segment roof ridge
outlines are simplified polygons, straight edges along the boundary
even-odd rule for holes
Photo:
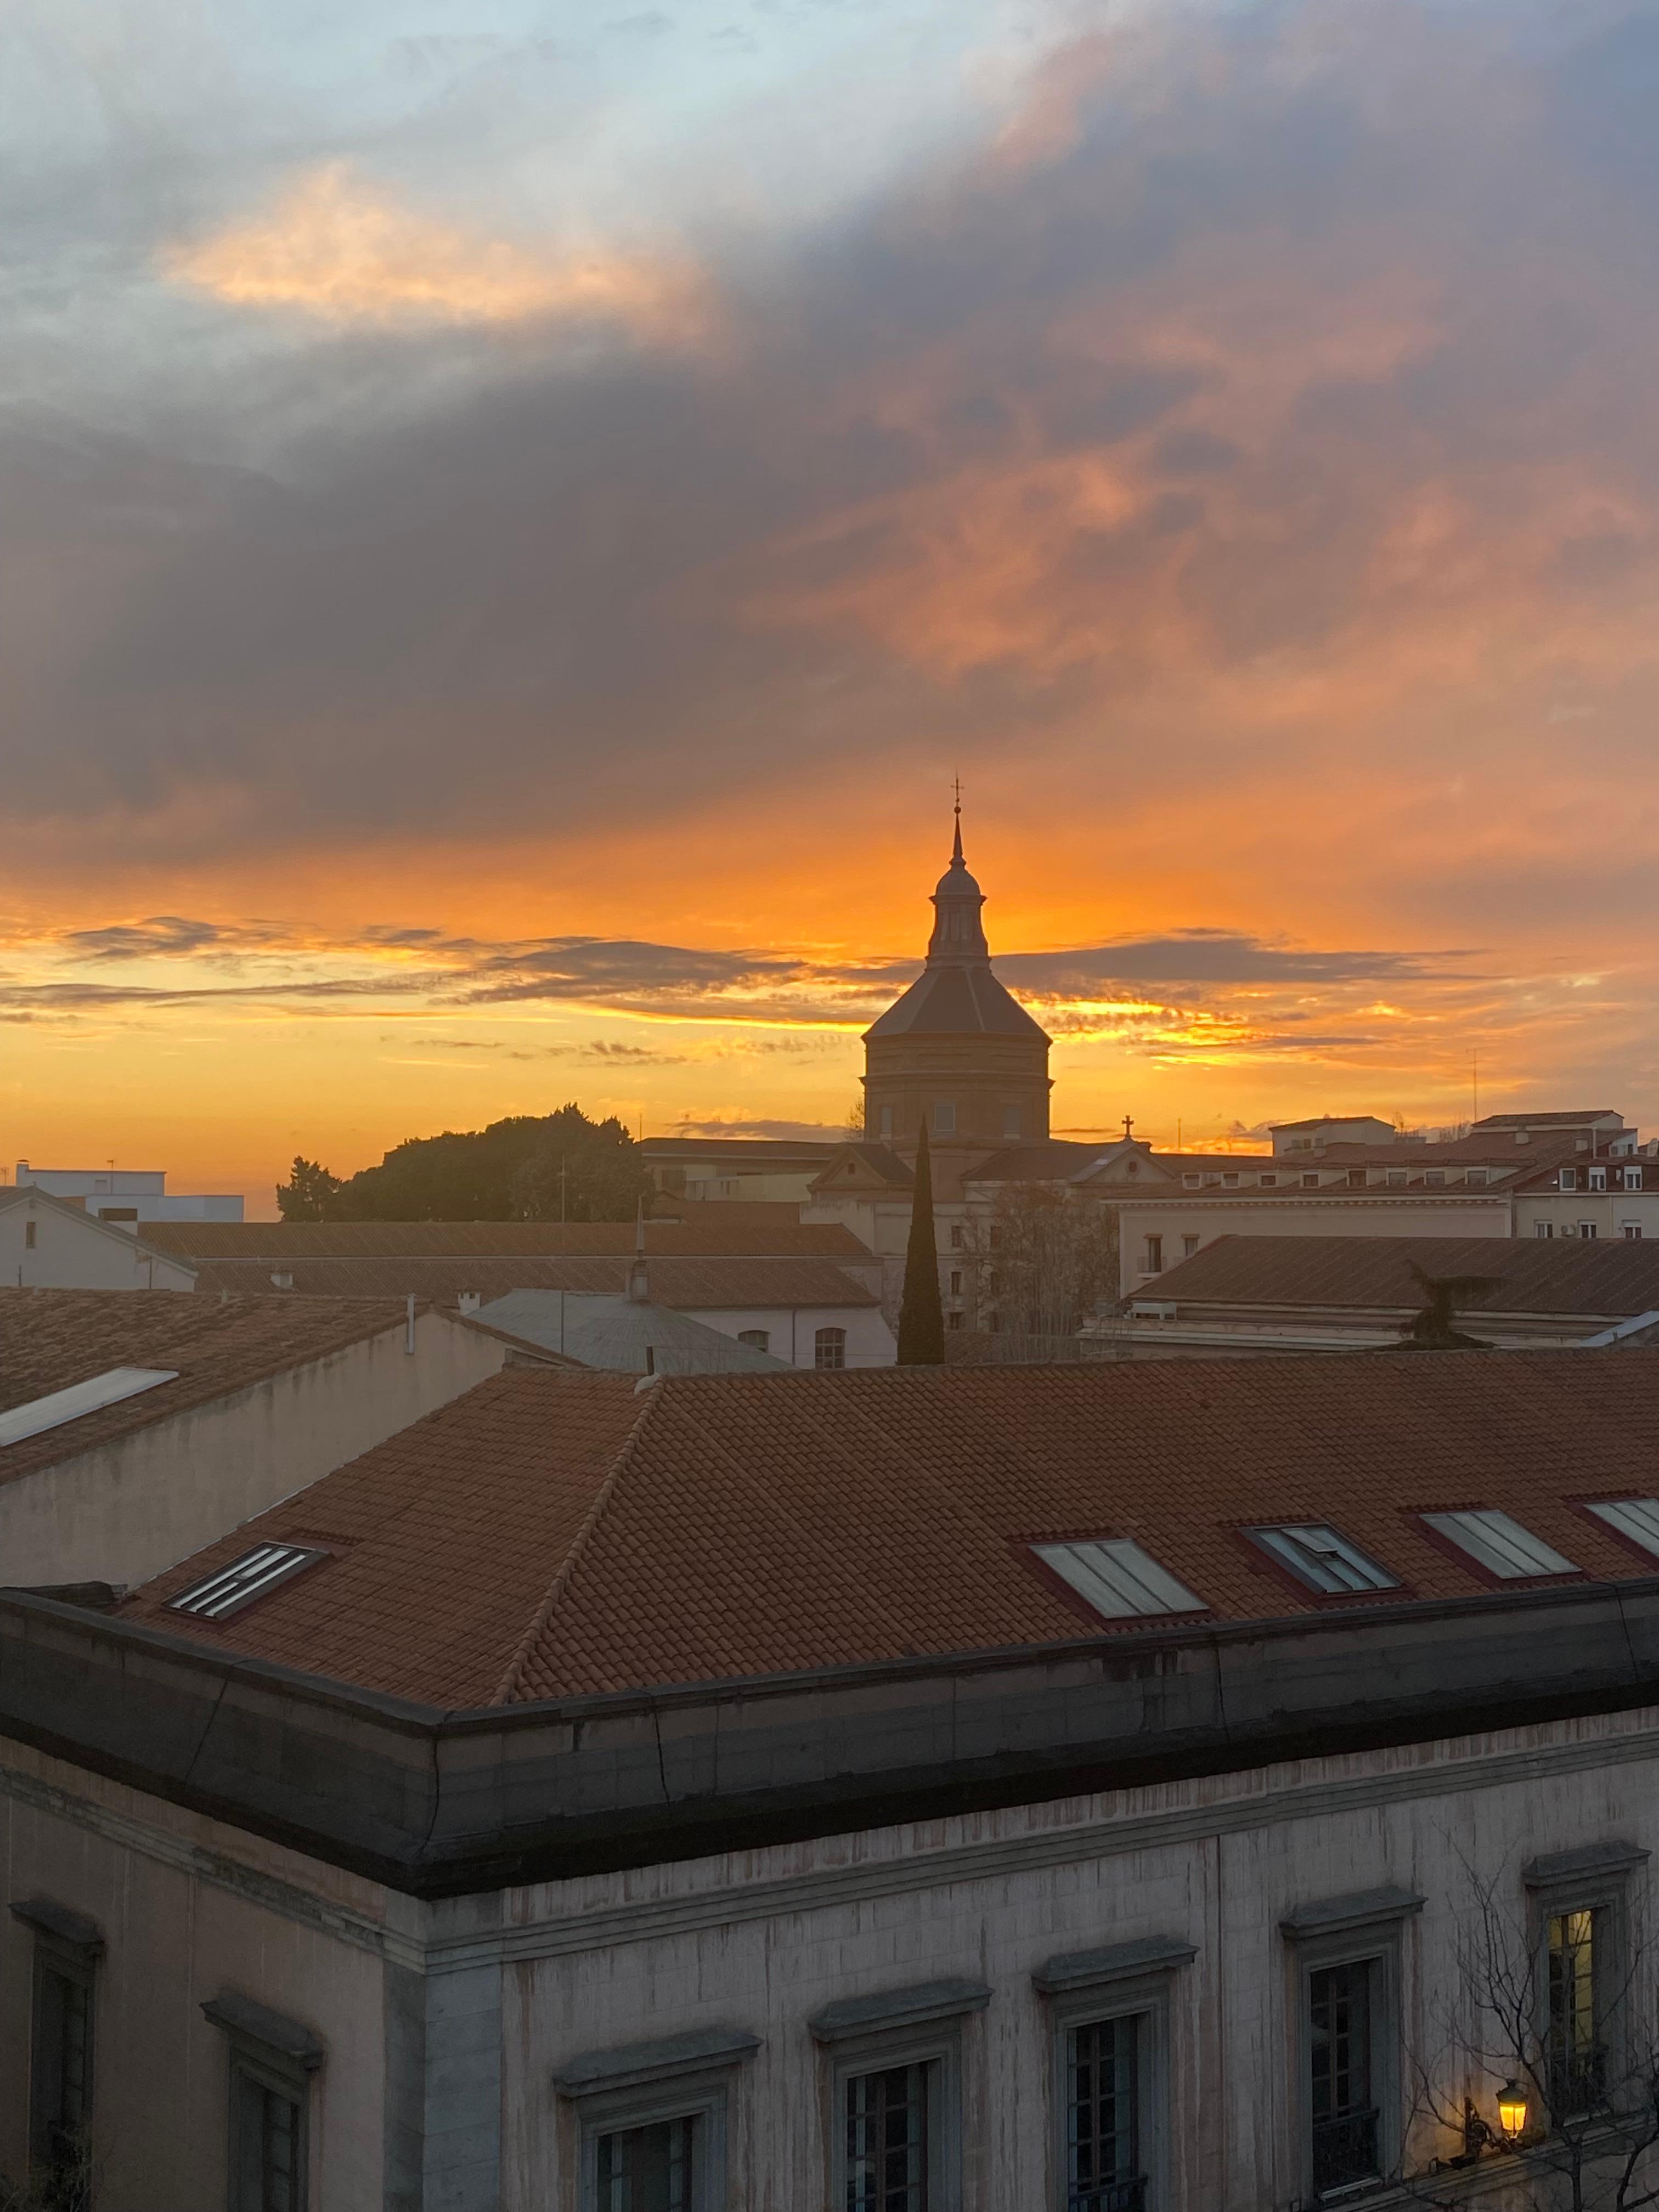
[[[622,1474],[634,1455],[665,1378],[647,1393],[626,1437],[568,1547],[559,1569],[514,1652],[504,1674],[487,1703],[493,1706],[511,1703],[526,1666],[568,1587],[576,1567],[596,1532]]]

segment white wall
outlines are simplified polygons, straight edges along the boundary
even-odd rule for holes
[[[427,1312],[416,1321],[416,1352],[406,1353],[404,1323],[218,1400],[144,1427],[114,1443],[0,1485],[0,1581],[27,1587],[95,1579],[133,1587],[374,1446],[500,1370],[507,1349],[500,1340],[441,1313]]]
[[[1462,1238],[1510,1236],[1512,1201],[1505,1196],[1389,1200],[1346,1195],[1334,1188],[1326,1199],[1315,1193],[1279,1200],[1195,1200],[1185,1205],[1177,1198],[1119,1204],[1121,1294],[1145,1291],[1154,1296],[1158,1278],[1144,1268],[1147,1233],[1162,1235],[1164,1272],[1185,1257],[1183,1237],[1196,1234],[1200,1249],[1222,1235],[1402,1237]]]
[[[149,1255],[118,1230],[98,1227],[84,1217],[54,1206],[21,1200],[0,1207],[0,1285],[5,1287],[191,1291],[194,1273],[163,1255]],[[29,1226],[34,1229],[34,1248],[27,1243]]]
[[[1617,1240],[1624,1237],[1626,1223],[1638,1225],[1644,1238],[1659,1237],[1659,1188],[1632,1191],[1535,1193],[1516,1199],[1516,1236],[1534,1237],[1540,1222],[1553,1224],[1556,1237],[1577,1236],[1582,1222],[1594,1222],[1599,1241]],[[1644,1182],[1659,1183],[1659,1166],[1644,1162]],[[1610,1182],[1617,1177],[1617,1163],[1607,1170]]]
[[[765,1330],[770,1338],[767,1348],[772,1355],[801,1369],[814,1367],[816,1330],[833,1326],[846,1330],[846,1365],[860,1367],[894,1364],[897,1342],[878,1308],[860,1306],[818,1309],[695,1310],[687,1316],[734,1338],[747,1330]]]

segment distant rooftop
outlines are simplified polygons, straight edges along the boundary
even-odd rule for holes
[[[482,1308],[477,1318],[508,1335],[565,1355],[588,1368],[635,1376],[788,1372],[788,1364],[659,1303],[619,1296],[565,1296],[554,1291],[531,1290],[513,1292]]]
[[[1468,1238],[1226,1235],[1170,1268],[1132,1300],[1291,1308],[1379,1309],[1405,1314],[1421,1310],[1426,1296],[1412,1271],[1414,1265],[1432,1279],[1457,1277],[1493,1279],[1494,1288],[1459,1297],[1457,1311],[1620,1319],[1659,1310],[1659,1242],[1492,1237]]]
[[[293,1258],[198,1261],[197,1294],[265,1297],[278,1290],[295,1297],[403,1297],[409,1294],[438,1305],[453,1306],[465,1293],[493,1301],[519,1291],[605,1297],[622,1294],[631,1262],[631,1244],[627,1255],[486,1257]],[[831,1257],[659,1253],[653,1240],[649,1253],[651,1293],[657,1304],[672,1310],[854,1306],[874,1306],[878,1299]],[[856,1245],[856,1253],[839,1255],[873,1262],[866,1249]]]
[[[501,1222],[176,1223],[146,1228],[146,1237],[159,1249],[202,1260],[300,1261],[308,1259],[343,1259],[627,1255],[635,1249],[636,1227],[631,1221],[603,1223]],[[708,1220],[688,1206],[684,1220],[646,1222],[646,1243],[651,1255],[870,1258],[868,1249],[842,1224],[801,1224],[796,1217],[757,1225],[729,1220],[711,1206]]]

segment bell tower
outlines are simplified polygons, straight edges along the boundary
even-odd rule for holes
[[[913,1157],[924,1119],[933,1153],[951,1156],[958,1175],[969,1161],[1014,1144],[1046,1140],[1048,1135],[1048,1036],[994,976],[982,922],[984,896],[963,858],[958,794],[951,860],[931,897],[936,916],[922,975],[866,1033],[866,1139],[886,1143],[903,1157]]]

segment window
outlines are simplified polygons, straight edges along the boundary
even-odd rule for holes
[[[1184,1233],[1182,1238],[1183,1257],[1188,1258],[1194,1255],[1200,1249],[1201,1238],[1198,1233]]]
[[[1559,1170],[1558,1186],[1561,1191],[1574,1191],[1577,1188],[1577,1172],[1576,1169],[1570,1167],[1564,1167]]]
[[[46,2203],[66,2205],[82,2203],[90,2166],[94,2052],[94,1975],[105,1944],[98,1924],[80,1913],[44,1899],[13,1903],[12,1915],[33,1929],[33,1970],[28,2069],[29,2161],[47,2179]]]
[[[1386,1170],[1386,1183],[1389,1188],[1403,1188],[1407,1185],[1409,1179],[1409,1171],[1402,1168],[1391,1168]]]
[[[951,1101],[935,1102],[933,1110],[933,1129],[935,1136],[951,1136],[956,1133],[957,1112],[955,1102]]]
[[[961,1309],[954,1309],[947,1316],[947,1326],[950,1329],[960,1331],[966,1328],[966,1316]]]
[[[1659,1498],[1634,1498],[1623,1500],[1590,1503],[1584,1509],[1631,1543],[1659,1558]]]
[[[1494,1577],[1504,1581],[1579,1571],[1572,1563],[1501,1510],[1478,1510],[1423,1515],[1425,1523]]]
[[[1266,1188],[1277,1188],[1278,1177],[1276,1174],[1268,1173],[1261,1175],[1259,1180],[1261,1187]]]
[[[1622,1186],[1626,1190],[1639,1190],[1643,1188],[1643,1169],[1639,1166],[1626,1166],[1622,1170]]]
[[[270,1543],[257,1547],[173,1598],[168,1607],[211,1620],[227,1618],[327,1555],[319,1549]]]
[[[1362,1168],[1350,1168],[1346,1173],[1346,1186],[1351,1188],[1365,1188],[1369,1183],[1367,1171]]]
[[[1170,2106],[1169,2027],[1173,1974],[1195,1955],[1193,1944],[1166,1937],[1152,1937],[1049,1960],[1032,1975],[1036,1988],[1048,2002],[1054,2038],[1056,2191],[1051,2201],[1060,2212],[1143,2212],[1164,2202],[1174,2120]]]
[[[1237,1188],[1240,1184],[1240,1177],[1237,1172],[1224,1172],[1222,1176],[1223,1188]]]
[[[769,1352],[770,1332],[767,1329],[752,1328],[738,1331],[737,1340],[739,1343],[761,1352]]]
[[[228,2036],[230,2062],[228,2160],[229,2212],[306,2212],[308,2201],[309,2115],[312,2077],[324,2063],[324,2048],[311,2030],[235,1992],[224,1992],[203,2004],[203,2014]]]
[[[1554,1237],[1555,1229],[1553,1221],[1540,1220],[1534,1223],[1534,1234],[1536,1237],[1547,1239]]]
[[[959,1269],[951,1269],[949,1275],[949,1290],[951,1296],[961,1296],[963,1288],[963,1272]]]
[[[1316,1170],[1304,1172],[1301,1177],[1301,1184],[1303,1188],[1317,1189],[1320,1186],[1320,1176]]]
[[[1207,1610],[1206,1601],[1188,1590],[1132,1540],[1098,1540],[1032,1546],[1034,1555],[1069,1585],[1100,1615],[1113,1620]]]
[[[1607,1172],[1605,1168],[1593,1168],[1588,1170],[1588,1188],[1592,1191],[1605,1191],[1607,1188]]]
[[[32,1219],[25,1224],[25,1249],[31,1250],[37,1249],[37,1237],[38,1224]]]
[[[884,1139],[890,1139],[894,1134],[894,1109],[890,1105],[882,1105],[878,1112],[878,1134]]]
[[[1552,2126],[1583,2112],[1607,2095],[1617,2095],[1622,2068],[1628,2061],[1625,1998],[1632,1979],[1629,1958],[1629,1879],[1650,1856],[1644,1850],[1626,1843],[1607,1842],[1534,1860],[1523,1869],[1537,1960],[1538,2017],[1548,2120]]]
[[[1445,1175],[1443,1170],[1425,1170],[1423,1179],[1425,1188],[1443,1188],[1445,1184]]]
[[[1022,1133],[1022,1120],[1021,1109],[1017,1105],[1007,1105],[1003,1108],[1002,1119],[1002,1133],[1006,1139],[1018,1139]]]
[[[1161,1272],[1163,1267],[1163,1242],[1161,1234],[1148,1234],[1146,1238],[1146,1246],[1142,1273],[1155,1273]]]
[[[1378,2176],[1382,2171],[1379,2137],[1380,2112],[1374,2095],[1371,2050],[1376,1960],[1362,1959],[1313,1971],[1308,1984],[1309,2091],[1312,2185],[1320,2197]]]
[[[120,1207],[101,1206],[98,1210],[98,1218],[106,1222],[128,1223],[137,1224],[138,1218],[137,1209],[134,1207]]]
[[[556,2075],[554,2085],[574,2124],[579,2159],[578,2212],[723,2212],[730,2199],[726,2166],[727,2111],[738,2067],[759,2048],[757,2037],[742,2031],[716,2028],[568,2059]]]
[[[833,2124],[830,2201],[834,2212],[957,2212],[961,2192],[961,2044],[967,2019],[988,2003],[990,1991],[981,1984],[954,1979],[836,2003],[818,2013],[808,2026],[830,2060]]]
[[[1596,1239],[1598,1232],[1597,1224],[1593,1221],[1581,1220],[1577,1225],[1578,1235],[1583,1239]]]
[[[1465,1179],[1466,1184],[1470,1187],[1485,1187],[1488,1182],[1488,1170],[1483,1167],[1471,1167],[1466,1171]]]
[[[1322,1524],[1289,1524],[1253,1528],[1247,1531],[1251,1540],[1309,1588],[1322,1594],[1333,1595],[1399,1588],[1398,1579],[1328,1527]]]
[[[1307,2195],[1322,2203],[1393,2170],[1401,2148],[1400,2034],[1401,1938],[1404,1923],[1423,1907],[1420,1896],[1388,1887],[1297,1909],[1281,1921],[1281,1929],[1295,1952],[1300,1990],[1299,2057],[1303,2187]]]
[[[817,1370],[839,1370],[845,1367],[846,1330],[839,1328],[821,1328],[815,1332],[814,1364]]]
[[[953,1224],[950,1231],[950,1245],[951,1249],[957,1250],[963,1249],[964,1242],[964,1233],[962,1224]]]
[[[96,1376],[0,1413],[0,1448],[16,1443],[178,1378],[177,1371],[124,1367],[110,1370]]]
[[[1546,2060],[1553,2116],[1558,2118],[1586,2110],[1599,2097],[1605,2077],[1605,2049],[1601,2038],[1596,1982],[1597,1924],[1605,1916],[1589,1909],[1550,1915],[1547,1921],[1547,2002]]]
[[[1196,1189],[1200,1187],[1201,1178],[1200,1174],[1194,1172],[1183,1173],[1183,1187],[1191,1189]]]
[[[1621,1224],[1621,1235],[1624,1241],[1640,1241],[1643,1234],[1642,1224],[1638,1222],[1626,1221]]]

